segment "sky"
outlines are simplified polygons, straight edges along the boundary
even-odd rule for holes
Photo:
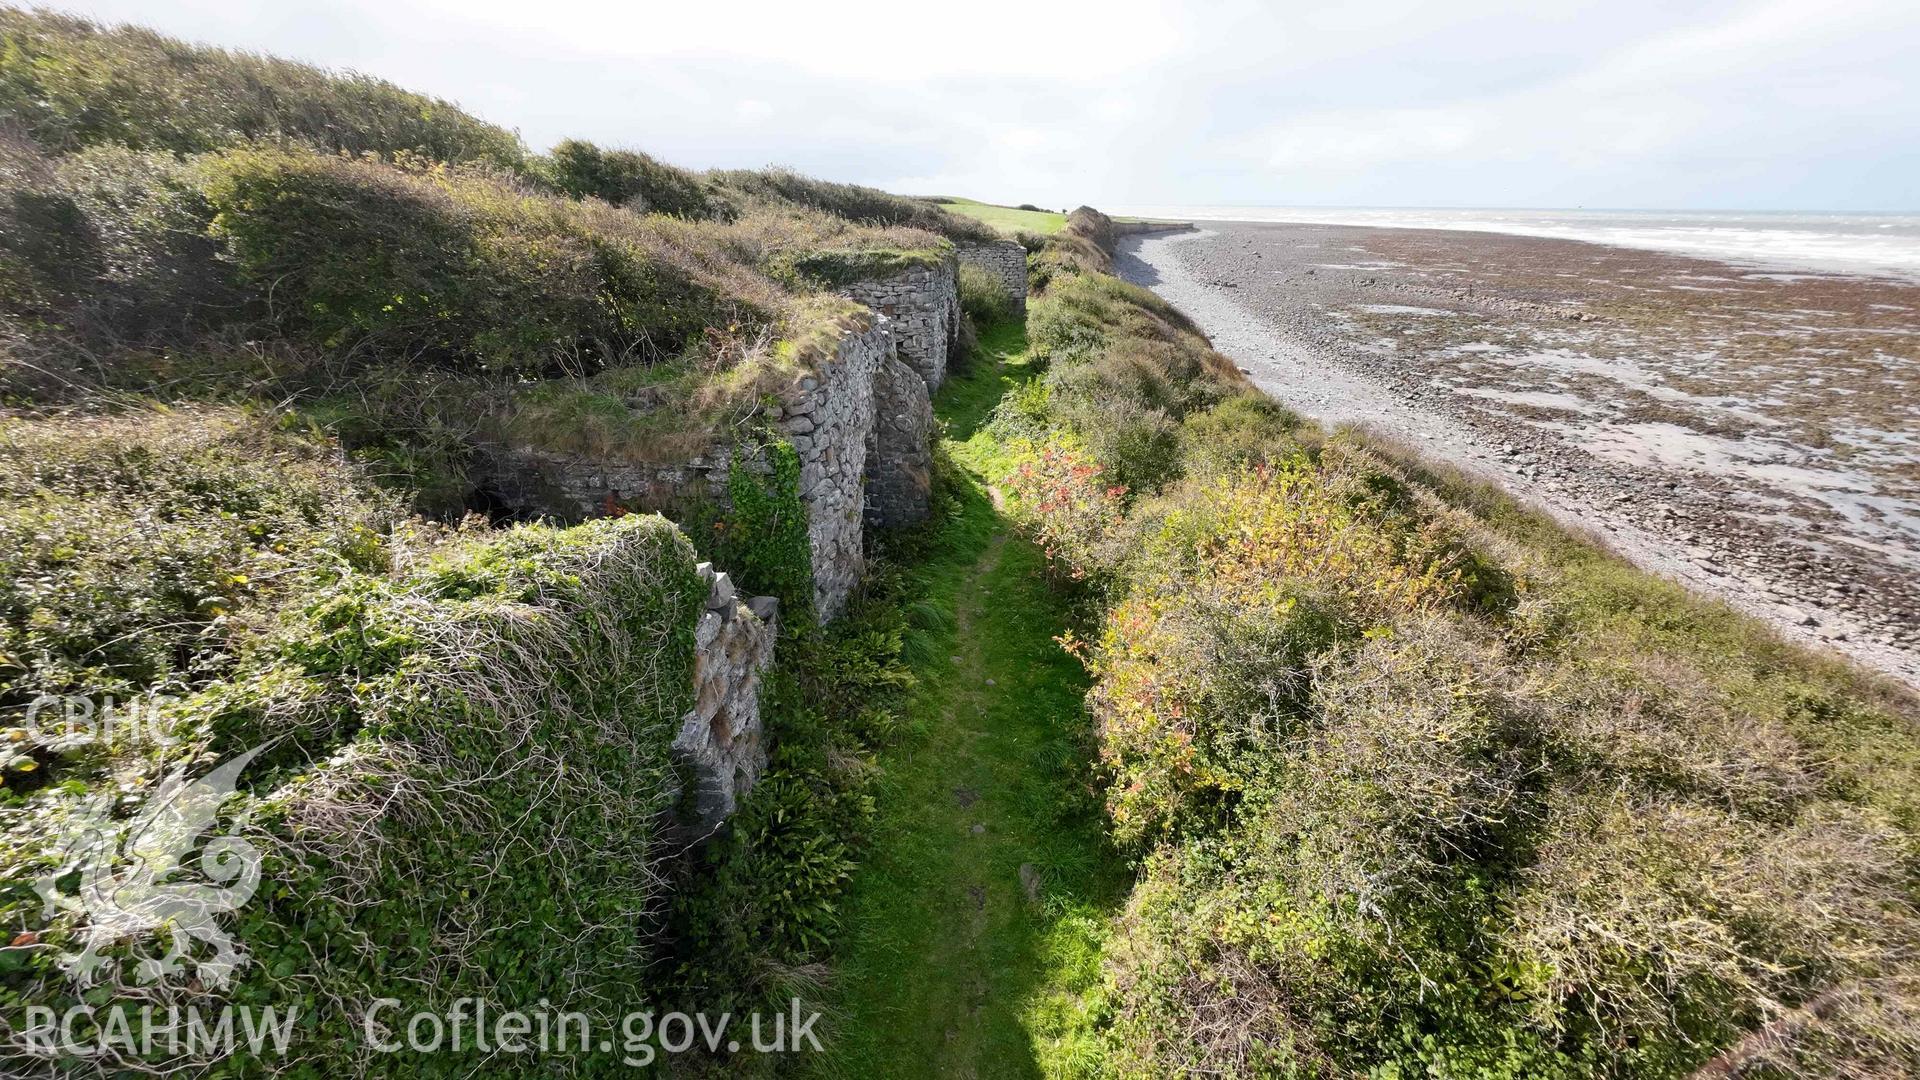
[[[1319,3],[973,0],[963,4],[566,0],[69,0],[57,6],[108,21],[135,21],[180,37],[363,71],[458,103],[542,149],[567,136],[634,148],[691,168],[785,165],[810,174],[915,194],[944,194],[1046,206],[1171,204],[1317,206],[1623,207],[1693,209],[1920,210],[1920,3],[1915,0],[1325,0]]]

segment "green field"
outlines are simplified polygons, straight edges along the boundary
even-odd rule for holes
[[[1047,211],[1031,211],[959,198],[941,197],[936,200],[948,211],[977,219],[1006,232],[1024,230],[1049,235],[1057,232],[1065,226],[1066,214]]]

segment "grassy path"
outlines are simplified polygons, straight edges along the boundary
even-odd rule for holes
[[[1000,394],[1024,377],[1019,330],[1014,328],[988,338],[989,363],[944,389],[937,405],[956,440],[947,445],[958,475],[948,478],[955,497],[923,569],[926,601],[944,613],[928,644],[910,717],[921,732],[883,756],[875,840],[849,896],[849,927],[838,974],[837,1039],[819,1070],[829,1076],[1030,1076],[1056,1070],[1074,1049],[1061,1035],[1085,1027],[1071,1020],[1095,980],[1100,930],[1127,880],[1107,852],[1088,783],[1083,671],[1052,639],[1066,626],[1060,603],[1041,575],[1043,556],[999,518],[975,468],[991,450],[978,426]]]

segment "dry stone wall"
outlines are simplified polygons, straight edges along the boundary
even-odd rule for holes
[[[959,244],[957,252],[958,263],[980,267],[998,278],[1006,289],[1018,316],[1025,317],[1027,295],[1027,253],[1025,248],[1015,240]]]
[[[931,485],[931,404],[924,373],[899,358],[894,319],[878,316],[867,329],[851,328],[817,369],[782,394],[773,426],[795,447],[800,465],[799,494],[807,507],[816,614],[823,620],[835,618],[864,574],[864,530],[868,525],[905,525],[925,518]],[[644,463],[561,452],[530,446],[496,448],[491,452],[490,495],[501,509],[514,514],[580,520],[610,512],[614,507],[654,509],[670,516],[701,505],[723,513],[731,508],[727,479],[736,454],[748,453],[743,468],[764,474],[771,470],[763,452],[717,443],[687,461],[675,464]],[[952,290],[952,264],[945,276],[918,287]]]
[[[894,345],[887,320],[877,319],[870,328],[851,330],[841,338],[834,353],[784,395],[774,424],[795,446],[800,464],[799,494],[807,505],[817,613],[824,621],[838,615],[864,571],[863,523],[869,448],[879,446],[874,437],[876,376],[884,364],[893,363]],[[558,452],[530,446],[497,448],[491,453],[490,494],[506,512],[579,520],[607,513],[613,506],[646,508],[675,516],[676,511],[703,504],[721,512],[730,509],[728,476],[735,454],[749,453],[742,466],[762,475],[771,471],[763,453],[718,442],[684,463],[658,464]]]
[[[706,608],[695,631],[695,706],[684,719],[670,752],[683,786],[677,801],[673,833],[684,842],[707,836],[735,810],[739,799],[752,788],[768,763],[759,703],[760,674],[772,661],[776,636],[777,602],[772,596],[741,600],[728,575],[703,562],[697,569],[709,587]]]
[[[875,422],[867,460],[865,519],[870,527],[894,527],[915,524],[928,518],[932,485],[932,408],[927,386],[915,371],[898,359],[889,356],[877,372],[874,387]]]
[[[930,391],[937,389],[944,380],[950,356],[958,345],[961,318],[957,285],[957,257],[950,255],[931,265],[915,265],[890,276],[860,281],[845,288],[844,294],[888,318],[900,358],[921,376]]]
[[[892,359],[895,345],[886,319],[879,319],[867,330],[846,335],[832,357],[783,396],[779,425],[798,453],[800,465],[800,494],[808,507],[816,612],[824,620],[836,617],[864,573],[863,505],[868,449],[871,444],[875,419],[874,390],[878,372]]]
[[[724,507],[727,501],[727,478],[735,448],[719,443],[684,463],[663,465],[553,451],[531,446],[493,449],[489,473],[490,495],[509,513],[526,516],[541,515],[572,521],[603,515],[613,506],[646,508],[667,513],[698,500]],[[754,458],[747,467],[768,472],[766,462]]]
[[[930,387],[942,378],[959,319],[955,263],[951,258],[939,266],[918,268],[866,291],[878,313],[870,325],[846,331],[830,356],[781,395],[773,424],[795,449],[799,463],[799,493],[807,509],[816,612],[823,621],[837,616],[865,572],[865,529],[923,521],[928,512],[932,476]],[[729,576],[703,563],[699,570],[709,587],[708,603],[696,630],[695,707],[683,719],[671,750],[681,785],[670,833],[682,843],[698,842],[721,825],[759,778],[768,761],[759,705],[760,674],[772,662],[778,606],[773,597],[739,598]],[[702,503],[719,510],[729,509],[728,475],[737,453],[752,455],[740,464],[761,474],[772,471],[764,453],[717,443],[684,463],[641,463],[558,452],[531,446],[493,448],[489,487],[501,510],[576,520],[635,505],[666,511]]]
[[[781,395],[773,424],[795,449],[799,464],[799,493],[807,509],[816,612],[823,621],[839,615],[865,571],[865,529],[921,522],[928,514],[932,477],[930,382],[944,375],[949,329],[959,326],[954,261],[888,282],[875,306],[906,312],[904,321],[884,314],[843,334],[832,354]],[[709,586],[708,601],[696,631],[695,706],[683,719],[671,750],[681,785],[670,833],[682,843],[695,843],[719,828],[758,779],[768,762],[759,704],[760,673],[772,662],[778,607],[773,597],[740,598],[728,576],[703,563],[699,570]],[[736,454],[749,453],[742,466],[765,474],[772,470],[764,453],[717,443],[684,463],[637,463],[523,446],[494,449],[490,488],[503,510],[576,520],[635,505],[666,511],[701,503],[718,510],[729,509],[728,475]],[[920,351],[918,365],[902,354],[907,343]]]

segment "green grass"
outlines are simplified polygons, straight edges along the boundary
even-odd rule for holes
[[[1106,844],[1088,769],[1092,758],[1084,708],[1085,672],[1054,640],[1068,622],[1064,605],[1043,577],[1043,555],[1000,517],[977,469],[995,449],[979,424],[1001,394],[1028,376],[1022,330],[1015,325],[985,335],[984,355],[972,376],[951,380],[937,403],[939,413],[966,442],[948,441],[943,513],[920,569],[928,601],[950,616],[923,665],[909,715],[921,734],[881,757],[882,776],[872,850],[854,882],[837,980],[836,1039],[818,1070],[832,1076],[1028,1076],[1059,1073],[1078,1053],[1086,1003],[1097,985],[1100,942],[1131,877]],[[1038,901],[1030,900],[1022,883],[1023,865],[1039,873]]]
[[[1066,224],[1066,214],[1047,211],[1029,211],[966,199],[943,197],[939,202],[948,211],[977,219],[1006,232],[1025,230],[1047,235],[1060,231]]]

